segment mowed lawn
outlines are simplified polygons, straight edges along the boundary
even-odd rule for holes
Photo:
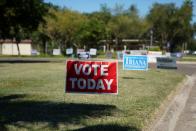
[[[185,56],[181,59],[179,60],[182,61],[187,61],[192,62],[196,62],[196,55],[188,55],[186,56]]]
[[[113,131],[118,130],[122,131],[133,130],[138,131],[143,129],[161,103],[175,88],[178,83],[182,81],[185,76],[177,73],[172,70],[163,70],[151,69],[147,71],[122,71],[122,64],[119,64],[119,95],[77,94],[72,94],[64,93],[65,77],[65,63],[22,63],[20,64],[0,64],[0,130],[20,130],[64,130],[85,131],[87,130],[92,131],[109,130]]]

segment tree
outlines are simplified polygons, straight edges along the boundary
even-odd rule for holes
[[[77,33],[78,34],[76,38],[77,38],[78,42],[77,40],[78,47],[86,46],[88,48],[93,48],[91,47],[97,48],[99,45],[99,41],[105,38],[106,36],[106,28],[104,22],[99,20],[95,17],[92,17],[90,18],[82,25]]]
[[[139,39],[146,30],[147,30],[148,26],[147,21],[144,19],[139,17],[138,12],[138,11],[135,5],[131,5],[129,9],[127,10],[122,10],[122,6],[120,9],[118,8],[114,10],[119,10],[119,14],[118,12],[114,14],[114,15],[110,20],[107,26],[108,26],[111,36],[112,39],[115,39],[115,46],[116,48],[120,45],[122,44],[122,39]]]
[[[40,31],[40,29],[36,31],[35,31],[31,34],[31,38],[33,43],[33,48],[37,49],[42,52],[44,52],[44,54],[47,54],[48,52],[48,42],[50,38],[46,35],[48,34],[43,33],[45,32]]]
[[[147,19],[149,20],[154,31],[154,35],[155,33],[158,40],[159,40],[161,44],[160,45],[162,49],[165,46],[169,39],[169,34],[168,29],[171,27],[169,27],[170,22],[169,22],[171,18],[174,18],[174,13],[176,12],[176,8],[174,4],[161,4],[155,3],[150,11],[150,14],[149,14]]]
[[[192,24],[191,23],[192,18],[193,14],[193,4],[191,0],[185,0],[182,6],[179,10],[178,14],[181,26],[181,30],[179,31],[177,35],[177,39],[174,40],[174,41],[179,44],[177,45],[183,46],[188,43],[188,44],[192,43],[192,42],[194,38],[194,25]]]
[[[80,41],[81,39],[83,44],[84,42],[87,46],[87,48],[92,47],[94,47],[99,46],[100,42],[100,40],[104,40],[102,39],[109,40],[110,38],[110,32],[108,26],[108,24],[112,18],[111,10],[106,4],[102,4],[100,7],[100,11],[96,12],[93,12],[89,14],[85,14],[88,18],[88,22],[85,23],[83,27],[82,25],[81,31],[80,29],[81,35],[78,37],[80,37]],[[87,40],[86,42],[84,41]]]
[[[114,8],[112,10],[112,14],[115,16],[119,16],[124,14],[125,13],[124,6],[122,4],[118,4],[116,3]]]
[[[52,18],[51,16],[45,17],[46,24],[40,26],[40,32],[41,32],[50,38],[51,41],[50,42],[55,44],[53,46],[57,48],[58,47],[60,47],[62,49],[63,53],[65,53],[65,49],[66,47],[77,46],[76,39],[75,39],[78,34],[77,33],[81,26],[82,24],[86,22],[86,17],[83,15],[75,11],[71,11],[71,10],[65,8],[63,9],[52,9],[52,8],[48,11],[52,14]]]
[[[36,30],[40,22],[44,22],[43,16],[47,14],[47,4],[43,3],[43,0],[2,0],[0,4],[0,19],[1,17],[0,24],[0,38],[3,39],[9,38],[11,39],[15,39],[17,43],[18,51],[18,52],[20,56],[20,52],[18,44],[21,40],[22,38],[27,37],[27,34],[29,34],[35,30]]]
[[[149,15],[148,16],[148,20],[150,21],[151,25],[154,30],[154,34],[156,34],[156,38],[160,41],[161,45],[160,45],[162,48],[166,46],[169,42],[169,51],[172,52],[173,52],[180,49],[178,48],[181,47],[183,43],[188,42],[190,38],[191,35],[192,37],[192,27],[190,21],[191,23],[192,15],[192,3],[190,0],[186,0],[180,8],[178,8],[173,4],[161,4],[155,3],[150,11]]]
[[[127,11],[127,15],[133,17],[138,18],[139,17],[138,12],[138,10],[136,6],[134,5],[130,5],[129,9]]]
[[[196,23],[193,23],[192,30],[193,28],[193,33],[192,38],[188,44],[187,46],[189,50],[194,51],[196,51]]]

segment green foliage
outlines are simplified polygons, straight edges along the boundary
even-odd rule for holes
[[[43,16],[47,11],[47,5],[42,2],[44,1],[40,0],[27,0],[29,1],[23,0],[9,0],[1,2],[0,7],[0,19],[1,17],[0,24],[0,37],[3,38],[16,38],[16,40],[20,40],[24,35],[26,33],[33,32],[31,31],[36,30],[39,24],[44,21]]]
[[[172,52],[176,50],[177,48],[181,47],[183,43],[188,42],[189,42],[193,35],[191,21],[193,13],[192,14],[193,8],[192,10],[193,6],[191,1],[185,1],[183,5],[179,8],[177,7],[173,4],[161,4],[155,3],[149,13],[148,18],[149,22],[151,22],[154,32],[155,36],[156,34],[156,39],[162,43],[161,46],[162,47],[166,46],[166,43],[170,42],[170,49],[168,49]]]
[[[113,9],[108,8],[106,4],[102,4],[100,11],[87,14],[82,14],[65,8],[61,9],[51,8],[49,11],[51,15],[45,17],[46,24],[39,26],[39,34],[45,34],[46,38],[48,38],[49,44],[56,43],[57,47],[59,47],[63,50],[68,47],[77,48],[81,48],[86,47],[86,49],[92,48],[99,48],[100,40],[104,40],[110,41],[110,47],[115,44],[110,40],[116,39],[120,42],[121,39],[126,38],[138,38],[150,27],[146,20],[139,17],[137,9],[134,5],[130,6],[130,9],[124,10],[122,5],[118,5]],[[43,35],[41,35],[39,40],[44,41],[42,40]],[[44,48],[44,46],[41,47]],[[122,43],[117,43],[120,44]]]
[[[192,41],[188,43],[188,49],[192,51],[196,51],[196,40],[192,40]]]
[[[99,19],[94,18],[90,18],[87,22],[82,25],[77,33],[78,34],[77,37],[78,42],[77,43],[78,47],[80,47],[80,48],[84,46],[86,46],[88,48],[97,48],[99,45],[99,41],[103,39],[105,35],[105,26],[103,22],[98,20]]]
[[[48,41],[50,42],[48,42],[51,48],[61,48],[64,54],[67,47],[76,46],[77,44],[75,38],[77,34],[78,31],[83,24],[84,23],[86,22],[86,17],[83,15],[77,12],[66,9],[55,9],[51,8],[49,11],[50,14],[52,14],[52,17],[50,16],[45,17],[45,21],[47,21],[47,23],[42,25],[40,25],[39,30],[42,34],[44,34],[49,37]]]
[[[17,44],[18,54],[19,55],[20,55],[20,51],[18,43],[22,40],[21,39],[29,38],[31,33],[36,30],[37,30],[38,25],[42,22],[44,22],[43,16],[46,14],[48,9],[46,4],[44,4],[42,0],[8,0],[6,1],[2,1],[0,4],[0,19],[1,17],[0,24],[0,39],[7,39],[5,38],[15,39]]]
[[[161,51],[160,47],[152,47],[154,48],[149,48],[149,51]]]
[[[170,42],[170,47],[168,51],[180,50],[183,44],[187,43],[189,48],[194,48],[193,39],[196,31],[195,26],[191,22],[193,14],[193,4],[191,0],[186,0],[181,7],[178,7],[172,3],[166,4],[154,3],[147,17],[140,17],[136,5],[130,5],[129,9],[124,9],[123,5],[116,4],[114,8],[110,8],[105,4],[100,5],[100,11],[89,13],[82,13],[71,10],[67,8],[59,8],[59,7],[43,3],[43,0],[8,0],[10,1],[2,0],[0,2],[0,38],[14,38],[18,41],[23,38],[29,38],[33,39],[33,46],[44,53],[53,48],[60,48],[65,54],[65,49],[70,47],[75,48],[83,48],[84,46],[88,48],[98,48],[102,44],[100,40],[107,40],[106,47],[112,48],[123,47],[122,39],[138,39],[146,41],[144,44],[149,44],[148,40],[150,39],[150,30],[152,29],[154,33],[153,40],[158,42],[161,49],[165,49],[166,44]]]
[[[148,30],[149,26],[149,25],[145,19],[139,17],[137,10],[137,8],[133,5],[131,5],[129,9],[130,10],[126,10],[122,11],[122,8],[116,6],[121,9],[117,9],[119,13],[115,13],[114,15],[109,22],[108,25],[107,25],[110,32],[110,37],[111,39],[115,39],[116,41],[115,45],[116,47],[122,44],[121,40],[124,39],[140,39],[140,38],[144,32],[145,33]]]

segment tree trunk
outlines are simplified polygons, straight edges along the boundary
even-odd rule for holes
[[[106,51],[109,51],[109,43],[107,43]]]
[[[19,57],[21,55],[19,46],[19,42],[16,42],[18,53]]]
[[[46,56],[48,52],[48,42],[46,40],[45,45],[45,47],[44,52]]]
[[[176,45],[173,43],[173,40],[168,41],[170,42],[170,51],[171,53],[175,52]]]
[[[116,46],[115,44],[116,50],[117,52],[118,48],[119,41],[118,37],[116,37],[115,42]]]

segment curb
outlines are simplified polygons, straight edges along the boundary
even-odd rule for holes
[[[172,92],[160,106],[158,110],[155,113],[155,118],[146,129],[143,130],[148,131],[173,131],[175,127],[179,117],[182,112],[184,108],[194,83],[194,77],[190,76],[186,76],[186,77],[182,82],[178,84],[177,88]]]

